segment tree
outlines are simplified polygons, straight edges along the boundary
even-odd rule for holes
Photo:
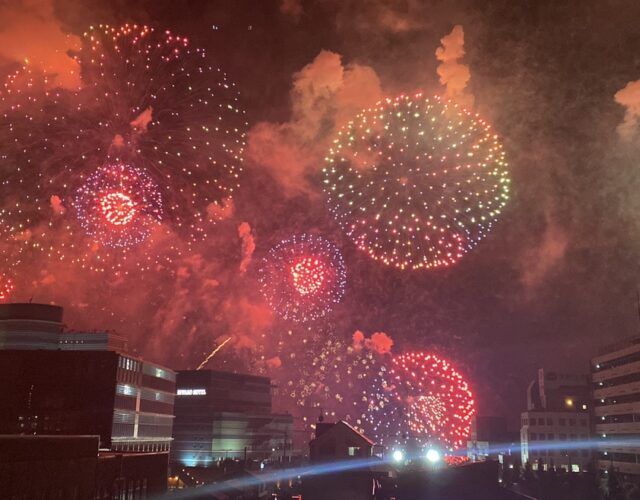
[[[612,467],[608,470],[607,487],[607,500],[625,500],[626,496],[623,489],[617,473]]]

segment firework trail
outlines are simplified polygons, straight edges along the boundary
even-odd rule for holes
[[[201,370],[210,360],[212,358],[233,338],[229,337],[214,349],[202,362],[196,369],[197,370]]]

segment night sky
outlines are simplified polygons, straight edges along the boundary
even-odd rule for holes
[[[69,328],[114,329],[127,338],[136,353],[176,369],[195,368],[222,339],[234,338],[211,366],[230,367],[235,355],[246,361],[259,345],[288,330],[298,339],[310,329],[328,330],[348,343],[356,329],[367,335],[383,331],[394,340],[394,353],[423,348],[448,357],[470,381],[481,414],[504,414],[513,418],[524,406],[526,387],[538,368],[588,372],[588,360],[604,345],[638,332],[637,291],[640,248],[640,126],[640,87],[629,93],[627,108],[615,100],[616,93],[640,77],[640,4],[632,1],[369,1],[297,0],[53,2],[39,1],[0,4],[0,61],[5,74],[31,52],[44,60],[75,46],[66,38],[37,37],[47,31],[27,29],[37,21],[57,32],[79,35],[91,24],[146,24],[187,36],[191,44],[202,48],[239,86],[249,126],[244,166],[232,213],[216,224],[209,238],[153,272],[95,273],[34,253],[16,270],[14,299],[61,303]],[[401,271],[381,265],[356,248],[328,213],[321,187],[322,160],[339,124],[380,97],[423,91],[426,95],[443,94],[435,50],[457,24],[464,28],[464,55],[460,60],[471,72],[463,95],[502,138],[510,166],[512,196],[489,236],[452,268],[426,271]],[[271,246],[299,232],[321,235],[341,248],[348,272],[344,300],[316,325],[295,325],[274,317],[258,290],[257,270]]]

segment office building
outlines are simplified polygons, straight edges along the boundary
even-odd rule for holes
[[[558,373],[540,369],[537,378],[529,385],[527,395],[527,410],[521,414],[521,455],[523,464],[529,462],[535,471],[540,465],[546,470],[553,467],[575,472],[587,470],[592,460],[592,455],[588,445],[580,446],[580,442],[585,443],[590,438],[590,394],[589,377],[585,375]]]
[[[99,435],[102,450],[133,452],[168,451],[171,442],[175,391],[175,372],[125,353],[122,340],[106,332],[64,332],[61,307],[38,304],[1,304],[0,310],[0,434]]]
[[[167,453],[99,453],[99,436],[34,436],[0,435],[0,482],[2,489],[0,497],[14,499],[140,499],[165,493],[167,484]]]
[[[602,472],[613,469],[619,473],[625,482],[640,482],[640,446],[619,445],[631,439],[636,441],[640,435],[640,337],[633,337],[606,347],[591,362],[594,403],[594,422],[595,436],[603,443],[599,446],[597,465]]]
[[[273,414],[272,409],[271,384],[269,378],[208,370],[191,370],[177,372],[174,432],[174,440],[171,452],[171,462],[178,466],[195,467],[206,467],[226,458],[261,460],[270,458],[274,460],[286,460],[291,447],[292,417],[287,414]]]

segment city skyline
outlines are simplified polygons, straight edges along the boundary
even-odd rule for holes
[[[153,247],[135,247],[124,262],[111,260],[104,271],[90,271],[80,261],[83,233],[71,235],[39,226],[51,251],[20,253],[11,300],[58,303],[66,308],[67,324],[76,329],[116,329],[136,354],[176,369],[196,368],[216,346],[228,341],[207,367],[261,373],[288,382],[286,354],[325,349],[335,354],[335,345],[325,346],[327,338],[355,349],[355,334],[374,356],[424,351],[447,358],[468,380],[481,414],[518,415],[524,400],[523,389],[539,367],[589,373],[589,362],[605,344],[638,333],[636,286],[638,281],[637,141],[627,139],[634,131],[633,106],[618,93],[640,77],[634,42],[634,4],[618,10],[596,2],[520,4],[495,2],[483,9],[467,1],[451,5],[371,3],[363,10],[356,3],[284,2],[189,3],[177,10],[168,2],[111,5],[91,1],[43,3],[37,22],[25,5],[2,7],[9,26],[4,32],[3,73],[10,74],[27,58],[32,71],[48,70],[66,90],[79,82],[63,78],[76,68],[65,50],[77,50],[88,26],[137,24],[170,31],[203,49],[237,86],[248,126],[242,171],[230,203],[223,196],[207,216],[220,220],[207,226],[208,239],[187,244],[183,235],[169,241],[179,252],[164,252],[166,241],[149,232]],[[490,232],[460,260],[446,269],[399,270],[374,260],[357,247],[329,212],[321,178],[328,149],[341,125],[380,98],[418,93],[428,96],[452,94],[488,122],[504,144],[511,184],[510,197]],[[273,247],[301,233],[322,237],[341,252],[347,277],[339,301],[322,317],[301,323],[279,317],[260,292],[258,272]],[[470,77],[458,88],[454,79],[441,83],[443,38],[463,32],[463,39],[449,38],[465,52],[451,61]],[[39,200],[56,222],[73,211],[72,196],[59,191]],[[150,117],[140,111],[125,124],[139,131]],[[380,351],[370,339],[381,332],[394,343]],[[19,35],[29,27],[45,28],[32,33],[26,45]],[[145,189],[164,189],[161,182],[143,182]]]

